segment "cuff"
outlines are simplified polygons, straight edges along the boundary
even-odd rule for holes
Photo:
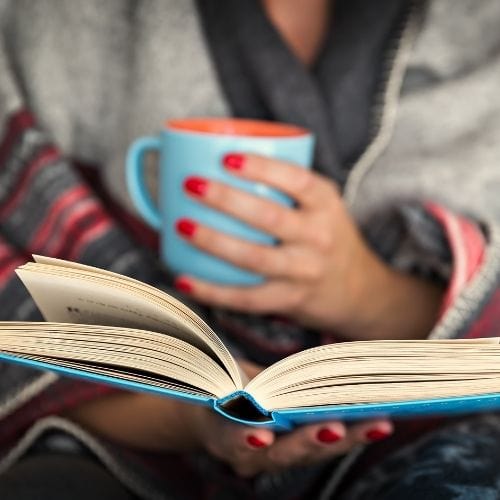
[[[439,316],[442,317],[445,313],[455,302],[463,289],[469,284],[483,264],[487,242],[485,237],[477,224],[471,220],[454,213],[440,205],[433,203],[429,203],[424,207],[441,225],[447,240],[452,256],[452,262],[451,273]]]
[[[452,259],[451,271],[438,322],[429,337],[434,339],[445,338],[471,338],[500,336],[500,228],[496,221],[481,220],[481,222],[456,214],[438,204],[428,203],[425,208],[441,226],[450,248]]]
[[[365,237],[377,254],[393,267],[407,273],[440,283],[445,287],[445,293],[437,321],[428,338],[466,338],[496,336],[500,335],[500,227],[497,220],[484,218],[480,220],[458,214],[443,206],[433,202],[423,203],[405,203],[376,214],[367,221],[363,228]]]

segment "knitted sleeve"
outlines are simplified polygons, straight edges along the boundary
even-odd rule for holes
[[[445,293],[437,323],[430,333],[430,338],[466,338],[498,336],[500,331],[500,229],[496,220],[480,220],[452,210],[440,204],[422,201],[422,202],[403,203],[381,213],[374,214],[365,225],[365,235],[372,246],[382,258],[395,268],[439,282],[445,287]]]

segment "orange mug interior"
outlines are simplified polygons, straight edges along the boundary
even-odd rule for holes
[[[188,132],[238,136],[269,137],[296,137],[310,134],[308,130],[298,126],[277,122],[271,122],[258,120],[227,118],[189,118],[185,119],[176,119],[168,120],[165,125],[168,129]]]

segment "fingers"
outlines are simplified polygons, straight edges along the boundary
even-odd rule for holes
[[[354,441],[354,442],[365,443],[375,442],[387,438],[392,434],[394,430],[393,424],[388,420],[381,419],[377,420],[368,421],[356,424],[349,428],[350,439]]]
[[[364,422],[347,427],[339,421],[333,421],[304,426],[277,438],[268,428],[248,427],[232,423],[212,414],[207,420],[205,428],[205,447],[211,454],[229,464],[238,475],[245,477],[251,477],[263,471],[273,471],[289,467],[302,465],[329,459],[348,452],[357,445],[378,441],[387,437],[393,432],[392,422],[383,419]]]
[[[189,276],[179,276],[175,282],[175,287],[184,293],[189,293],[189,297],[201,303],[246,313],[263,314],[293,310],[303,300],[305,292],[299,286],[291,287],[289,283],[276,280],[267,282],[262,285],[246,287],[221,286]]]
[[[346,436],[346,427],[340,422],[330,422],[320,425],[313,425],[305,426],[294,431],[287,435],[280,437],[276,442],[273,447],[268,450],[268,455],[271,469],[277,469],[308,463],[314,460],[319,460],[326,456],[333,456],[343,453],[347,449]]]
[[[240,477],[251,477],[265,469],[265,456],[266,450],[272,447],[275,440],[275,436],[270,430],[259,428],[244,428],[236,430],[240,435],[239,440],[244,442],[243,446],[233,459],[232,464],[233,469]]]
[[[339,192],[335,185],[309,170],[289,163],[271,158],[250,154],[233,153],[225,156],[223,162],[228,169],[240,177],[253,181],[260,182],[273,187],[295,199],[299,204],[305,208],[322,205],[325,200],[329,199],[334,195],[339,197]]]
[[[354,425],[348,428],[340,422],[335,421],[305,426],[287,435],[281,437],[268,449],[267,456],[269,460],[268,468],[276,469],[310,463],[323,460],[349,452],[355,446],[369,443],[383,439],[389,436],[393,430],[391,422],[384,420],[377,420]]]
[[[177,230],[182,237],[201,250],[216,256],[228,262],[252,271],[258,271],[263,274],[271,276],[280,276],[285,274],[288,263],[282,258],[281,254],[276,247],[268,245],[260,245],[239,239],[195,222],[189,219],[180,219],[177,223]]]
[[[185,180],[184,187],[186,192],[192,197],[216,210],[223,212],[271,235],[283,241],[291,241],[301,234],[302,221],[300,215],[296,210],[286,207],[262,197],[250,194],[240,189],[233,188],[223,183],[198,177],[190,177]]]
[[[245,269],[273,278],[281,278],[305,280],[309,281],[318,278],[321,272],[319,259],[314,259],[313,250],[307,247],[294,245],[282,246],[277,246],[258,244],[237,238],[198,223],[190,219],[185,218],[177,221],[176,228],[178,233],[191,244],[203,251]]]
[[[227,461],[233,460],[240,454],[246,454],[272,445],[275,439],[274,433],[270,430],[265,428],[249,427],[233,423],[226,420],[217,415],[212,415],[205,421],[204,439],[206,446],[214,455]]]
[[[262,428],[247,427],[234,424],[228,424],[225,428],[223,433],[225,444],[237,452],[243,453],[252,452],[271,446],[274,442],[275,438],[274,433],[268,429]]]
[[[214,456],[230,465],[237,474],[243,477],[252,477],[263,470],[265,461],[262,456],[268,448],[272,446],[275,440],[275,436],[273,432],[268,429],[262,428],[253,428],[240,425],[229,422],[216,415],[212,415],[206,423],[205,440],[205,448]]]

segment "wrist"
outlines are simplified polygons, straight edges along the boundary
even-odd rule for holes
[[[183,451],[190,450],[198,446],[196,431],[196,425],[191,414],[196,406],[174,400],[142,393],[132,393],[124,392],[119,394],[87,402],[64,415],[93,432],[113,441],[119,442],[127,446],[150,451]]]
[[[204,432],[207,426],[207,419],[209,416],[206,407],[194,404],[181,403],[178,408],[178,418],[183,424],[183,429],[184,433],[187,437],[186,442],[190,450],[203,449],[205,441]]]
[[[340,332],[348,338],[365,340],[386,339],[400,339],[425,338],[430,332],[438,319],[438,315],[444,291],[440,286],[424,279],[401,272],[392,268],[374,254],[370,252],[365,261],[366,265],[360,268],[368,270],[365,274],[357,272],[353,280],[352,288],[354,297],[347,319],[340,328]]]

